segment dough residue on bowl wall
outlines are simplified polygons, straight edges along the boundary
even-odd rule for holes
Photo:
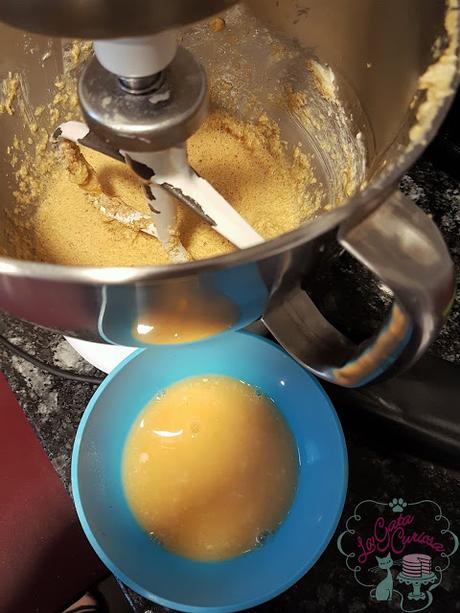
[[[417,97],[423,94],[424,98],[416,110],[416,123],[412,126],[409,135],[412,146],[428,143],[428,135],[441,107],[445,102],[446,98],[453,94],[455,90],[454,85],[458,69],[459,27],[459,0],[446,0],[445,34],[447,38],[447,44],[436,59],[419,78]],[[442,46],[442,41],[437,41],[436,49]]]
[[[324,209],[329,211],[353,195],[364,183],[366,175],[366,152],[363,136],[361,132],[356,133],[350,129],[350,120],[341,102],[334,72],[329,66],[324,66],[315,60],[311,59],[306,62],[306,69],[313,79],[314,87],[318,95],[313,99],[304,92],[289,85],[286,90],[285,97],[288,110],[307,131],[313,136],[315,149],[322,158],[327,174],[327,181],[329,193],[335,197],[330,198]],[[328,130],[321,129],[328,124]]]

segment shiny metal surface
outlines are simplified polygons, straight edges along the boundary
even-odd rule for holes
[[[214,14],[230,6],[236,0],[171,0],[159,3],[154,0],[132,0],[128,3],[124,0],[66,0],[3,0],[0,4],[0,20],[10,25],[30,32],[52,36],[89,39],[106,39],[145,35],[188,24]]]
[[[163,71],[154,75],[147,77],[119,77],[119,82],[122,89],[127,93],[138,95],[143,95],[160,89],[164,82],[164,76]]]
[[[79,101],[85,121],[99,138],[118,150],[122,149],[130,151],[156,151],[166,149],[186,141],[199,127],[206,116],[208,107],[207,81],[204,69],[188,50],[179,47],[173,61],[162,73],[163,80],[159,88],[153,92],[141,93],[127,93],[126,87],[122,87],[117,76],[104,69],[95,57],[90,60],[80,80],[79,87]]]
[[[392,312],[386,324],[375,339],[356,346],[329,324],[299,285],[280,290],[263,318],[270,331],[297,360],[315,373],[343,386],[354,387],[404,368],[420,357],[437,334],[442,323],[442,314],[455,292],[455,272],[447,248],[439,231],[430,219],[410,200],[399,192],[395,192],[372,214],[359,223],[348,221],[343,223],[338,234],[339,243],[373,272],[393,292],[395,299]]]
[[[249,6],[263,21],[271,24],[291,38],[295,37],[303,45],[313,50],[323,62],[329,62],[338,75],[342,75],[358,100],[371,125],[375,152],[369,168],[379,170],[379,164],[387,157],[388,161],[401,153],[408,143],[408,126],[413,120],[413,111],[410,107],[419,77],[433,60],[432,47],[437,38],[444,35],[444,20],[447,3],[443,0],[332,0],[307,2],[307,11],[302,11],[296,2],[287,0],[249,0]]]
[[[452,264],[433,222],[394,192],[401,175],[423,150],[423,144],[409,147],[409,133],[418,105],[412,105],[419,77],[432,62],[432,47],[443,31],[444,16],[443,3],[429,0],[393,0],[369,2],[365,0],[311,0],[308,15],[297,15],[297,3],[287,0],[279,3],[286,17],[283,29],[295,34],[333,67],[346,109],[353,114],[351,131],[361,131],[367,147],[366,173],[367,187],[347,197],[345,205],[327,211],[327,203],[344,199],[339,178],[344,169],[339,146],[335,147],[333,160],[321,145],[321,134],[334,134],[337,126],[325,107],[325,122],[319,134],[312,125],[303,133],[289,115],[281,115],[279,106],[270,106],[271,95],[282,86],[284,79],[309,86],[307,71],[272,61],[268,49],[260,45],[246,18],[226,16],[228,26],[218,41],[204,30],[194,29],[184,35],[182,43],[205,65],[212,87],[223,80],[233,86],[216,99],[222,106],[238,101],[230,110],[251,120],[261,111],[254,101],[254,92],[272,117],[280,121],[283,136],[289,141],[301,140],[314,159],[319,180],[327,187],[322,214],[294,231],[262,245],[219,258],[172,266],[128,268],[78,268],[0,258],[0,306],[18,316],[79,338],[128,344],[131,327],[140,321],[145,307],[156,293],[186,294],[203,289],[203,296],[210,290],[227,297],[237,305],[240,316],[236,327],[266,312],[266,322],[290,353],[320,376],[345,385],[359,385],[390,372],[395,372],[412,364],[435,337],[453,297]],[[341,244],[376,273],[392,289],[396,297],[392,317],[377,338],[356,349],[326,322],[297,290],[299,277],[311,271],[325,241],[332,240],[337,232]],[[1,44],[8,61],[0,59],[2,75],[13,66],[26,73],[35,104],[47,100],[48,90],[61,66],[53,64],[37,79],[36,56],[24,54],[22,35],[5,28]],[[427,142],[432,138],[450,103],[451,95],[446,96],[426,137]],[[14,207],[11,185],[5,180],[2,195],[4,212]],[[6,141],[22,127],[8,118],[2,120]],[[267,19],[278,3],[266,1],[263,17]],[[4,179],[10,170],[6,158],[1,166]],[[240,38],[235,35],[239,18],[242,22]],[[47,41],[35,39],[46,50]],[[311,103],[315,104],[315,93],[311,89]]]

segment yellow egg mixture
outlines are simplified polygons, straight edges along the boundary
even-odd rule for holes
[[[238,380],[221,376],[188,378],[173,385],[151,401],[138,417],[131,430],[125,446],[122,469],[125,492],[129,504],[140,525],[166,548],[182,556],[199,560],[222,560],[236,556],[257,546],[264,535],[275,530],[286,516],[295,495],[298,467],[297,449],[288,425],[273,403],[254,388]]]
[[[145,297],[145,302],[139,312],[139,320],[134,323],[131,333],[134,338],[142,343],[151,344],[167,344],[186,343],[212,336],[228,329],[238,321],[240,315],[238,306],[227,297],[207,287],[197,279],[188,279],[169,282],[160,292],[155,292]]]

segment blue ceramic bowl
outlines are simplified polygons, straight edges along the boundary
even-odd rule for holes
[[[140,350],[128,358],[106,378],[89,403],[77,432],[72,461],[72,486],[77,512],[88,539],[106,566],[122,581],[141,595],[164,606],[187,612],[223,613],[245,609],[267,601],[288,588],[304,575],[318,559],[333,535],[342,511],[347,486],[347,462],[345,442],[339,421],[329,400],[316,380],[273,343],[246,333],[236,332],[225,337],[181,347],[155,347]],[[296,439],[300,465],[297,493],[291,510],[280,528],[265,541],[263,546],[231,560],[220,562],[195,562],[166,551],[149,537],[136,522],[125,500],[121,478],[121,460],[126,437],[138,414],[156,393],[182,378],[205,374],[227,375],[257,386],[272,399],[287,421]]]

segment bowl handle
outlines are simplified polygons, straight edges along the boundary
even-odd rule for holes
[[[394,302],[389,316],[378,333],[371,339],[359,345],[354,344],[328,322],[299,284],[287,291],[280,288],[274,296],[264,317],[264,324],[282,346],[300,363],[321,378],[345,387],[359,387],[371,381],[399,373],[411,366],[424,352],[437,335],[453,301],[455,293],[455,279],[454,266],[440,232],[432,220],[408,198],[397,190],[376,210],[363,218],[351,217],[340,226],[337,238],[340,244],[371,271],[393,292]]]

